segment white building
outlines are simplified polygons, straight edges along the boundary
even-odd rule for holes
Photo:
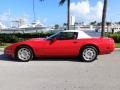
[[[0,21],[0,29],[5,29],[6,27],[7,26],[3,25]]]
[[[112,24],[110,27],[111,33],[112,31],[115,32],[120,32],[120,24]]]
[[[71,26],[75,24],[75,16],[70,16],[70,24]]]
[[[114,23],[108,26],[105,26],[105,32],[114,32],[112,33],[116,32],[120,32],[120,25],[118,24],[114,24]],[[97,32],[101,32],[101,26],[95,29],[99,31]]]

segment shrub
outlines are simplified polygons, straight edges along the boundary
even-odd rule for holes
[[[115,33],[113,34],[109,34],[108,37],[113,38],[115,42],[116,43],[120,43],[120,34]]]
[[[15,35],[6,35],[1,37],[0,36],[1,40],[0,41],[4,43],[14,43],[18,41],[19,41],[19,37],[18,39]]]
[[[13,43],[25,40],[33,38],[44,38],[53,34],[54,33],[45,33],[41,32],[43,33],[20,33],[6,34],[0,34],[0,42],[3,43],[1,42],[6,43]]]

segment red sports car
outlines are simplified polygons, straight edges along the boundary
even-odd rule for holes
[[[5,54],[10,56],[16,59],[21,61],[26,62],[33,59],[35,57],[79,57],[79,59],[86,62],[90,62],[94,61],[97,57],[99,55],[111,53],[114,49],[115,47],[114,40],[110,38],[100,37],[92,37],[86,34],[85,32],[77,30],[65,30],[67,31],[62,31],[55,34],[47,38],[41,38],[33,39],[21,42],[16,43],[7,47],[4,52]]]

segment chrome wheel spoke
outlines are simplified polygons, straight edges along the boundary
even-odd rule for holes
[[[22,48],[18,50],[18,58],[21,60],[25,61],[30,59],[31,55],[31,53],[29,49],[25,48]]]
[[[90,61],[94,59],[95,59],[96,55],[96,51],[92,48],[86,48],[83,52],[83,57],[86,61]]]

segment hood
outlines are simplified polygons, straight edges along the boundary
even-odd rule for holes
[[[4,48],[7,49],[11,48],[9,49],[15,49],[17,46],[22,45],[27,45],[34,46],[38,44],[41,44],[45,41],[45,38],[33,38],[35,39],[25,40],[27,41],[18,42],[8,46],[9,47]],[[40,43],[38,43],[38,42],[39,42]]]
[[[29,44],[34,43],[34,44],[38,42],[42,42],[45,41],[45,38],[32,38],[34,39],[26,40],[21,42],[13,43],[18,45],[21,44]]]

